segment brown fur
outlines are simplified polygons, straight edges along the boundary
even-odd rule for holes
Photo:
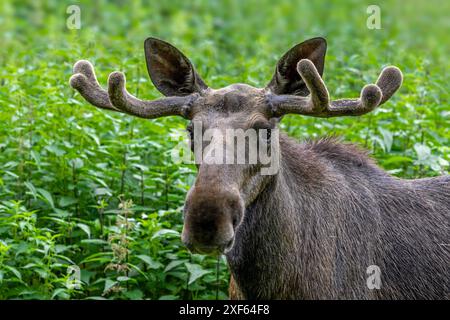
[[[227,255],[233,279],[233,292],[241,292],[245,299],[442,299],[449,298],[448,268],[450,260],[449,242],[450,220],[450,176],[415,180],[404,180],[391,177],[379,168],[355,146],[340,144],[334,139],[326,139],[314,142],[297,143],[286,137],[282,137],[282,170],[246,210],[242,224],[237,229],[235,247]],[[369,290],[366,284],[368,265],[378,265],[381,270],[381,290]]]

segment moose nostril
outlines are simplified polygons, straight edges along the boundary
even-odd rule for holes
[[[232,220],[232,221],[233,230],[237,230],[235,229],[237,228],[239,224],[241,219],[240,216],[241,215],[235,214],[237,215],[233,215]]]
[[[230,252],[234,244],[234,238],[231,239],[227,242],[225,247],[223,249],[223,253],[225,253],[225,254],[229,252],[229,250]]]
[[[233,229],[236,229],[237,225],[237,223],[238,221],[236,216],[234,216],[232,220]]]

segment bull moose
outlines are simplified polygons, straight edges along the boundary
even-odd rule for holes
[[[186,196],[182,241],[191,251],[209,254],[225,254],[231,271],[230,299],[449,299],[450,225],[450,176],[408,180],[393,177],[378,167],[365,151],[354,145],[331,138],[300,142],[279,134],[279,171],[272,175],[261,175],[259,162],[251,164],[219,164],[197,163],[198,177]],[[219,89],[209,88],[183,53],[167,42],[149,37],[144,44],[147,67],[152,82],[165,97],[151,101],[143,101],[129,94],[125,88],[125,76],[119,72],[110,73],[107,91],[98,84],[92,65],[84,60],[76,62],[70,83],[86,100],[96,107],[148,119],[177,115],[189,120],[188,131],[192,132],[199,122],[204,129],[213,128],[221,132],[227,129],[275,130],[285,114],[296,114],[315,117],[359,116],[372,111],[391,97],[402,84],[402,74],[397,67],[385,67],[375,84],[365,85],[358,98],[331,100],[322,78],[327,44],[323,38],[314,38],[295,45],[279,60],[272,78],[265,88],[257,88],[244,84],[235,84]],[[372,288],[366,284],[372,267],[380,273],[378,287]]]

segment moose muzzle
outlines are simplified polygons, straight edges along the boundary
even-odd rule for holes
[[[182,234],[182,242],[193,252],[216,255],[228,252],[233,247],[236,227],[238,226],[243,216],[244,210],[244,205],[237,189],[233,188],[212,187],[209,185],[202,186],[197,183],[190,191],[186,200],[184,212],[184,226]]]

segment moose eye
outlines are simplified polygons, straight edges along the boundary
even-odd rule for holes
[[[260,138],[265,140],[269,143],[272,135],[272,130],[271,126],[265,123],[259,123],[254,126],[254,127],[257,131]]]
[[[272,133],[272,129],[270,128],[263,128],[265,129],[260,129],[258,133],[259,137],[260,140],[264,141],[264,142],[267,146],[270,145],[271,141]]]

